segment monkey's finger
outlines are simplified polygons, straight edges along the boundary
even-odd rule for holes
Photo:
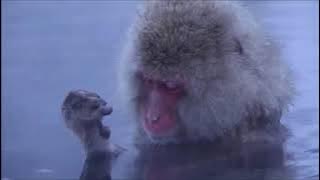
[[[103,126],[100,128],[100,136],[101,136],[106,139],[109,139],[111,134],[111,132],[109,128],[109,127],[101,125]]]

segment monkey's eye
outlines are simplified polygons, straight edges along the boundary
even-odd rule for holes
[[[91,110],[95,110],[99,108],[99,105],[97,104],[95,104],[90,107]]]
[[[75,103],[77,104],[73,104],[72,107],[74,109],[81,109],[82,108],[82,104],[80,103]]]
[[[139,72],[135,72],[135,74],[134,74],[137,79],[140,80],[144,80],[145,78],[142,72],[138,71]]]
[[[145,82],[150,85],[154,83],[153,82],[151,79],[145,79]]]
[[[175,82],[169,81],[170,82],[166,82],[165,85],[168,89],[175,89],[179,87],[179,84]]]
[[[145,85],[151,85],[155,82],[153,80],[143,75],[144,74],[140,72],[136,72],[135,75],[137,79],[142,81]]]
[[[154,81],[152,79],[148,78],[143,78],[142,80],[143,82],[145,87],[151,87],[154,83]]]
[[[182,89],[181,83],[180,85],[178,82],[169,81],[167,82],[161,83],[161,87],[165,89],[167,91],[171,93],[179,93]]]

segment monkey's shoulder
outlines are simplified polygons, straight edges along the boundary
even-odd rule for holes
[[[256,119],[254,120],[248,121],[243,123],[237,128],[237,132],[236,134],[241,141],[241,143],[251,143],[270,144],[280,144],[284,143],[290,134],[289,130],[279,121],[281,120],[264,120],[267,122],[260,122],[260,121]],[[252,121],[255,121],[254,126],[252,125]]]

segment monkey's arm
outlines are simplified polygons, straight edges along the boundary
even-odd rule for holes
[[[111,153],[106,151],[96,151],[88,153],[84,164],[80,178],[80,180],[111,180],[111,157]]]
[[[85,147],[86,153],[86,157],[80,178],[80,180],[107,180],[111,179],[111,175],[112,163],[125,149],[119,146],[110,143],[109,138],[111,133],[108,127],[102,125],[101,121],[99,121],[94,131],[88,132],[88,135],[83,143]]]

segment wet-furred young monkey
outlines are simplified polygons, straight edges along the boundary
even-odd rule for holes
[[[111,106],[104,100],[98,95],[95,93],[84,90],[74,90],[70,91],[64,100],[62,106],[62,115],[67,127],[79,138],[84,147],[84,150],[88,153],[95,151],[103,151],[110,150],[113,154],[113,155],[117,156],[119,152],[124,150],[124,149],[112,144],[108,141],[111,133],[109,127],[102,125],[102,118],[107,115],[111,114],[113,110]]]
[[[160,1],[146,1],[143,10],[139,15],[132,29],[129,39],[128,46],[125,51],[125,57],[121,64],[121,75],[120,83],[127,86],[122,87],[133,101],[133,106],[137,115],[137,131],[136,145],[157,144],[172,144],[222,141],[235,140],[239,142],[262,142],[281,143],[283,139],[280,120],[283,113],[292,101],[294,90],[289,70],[281,60],[278,50],[272,41],[267,37],[247,11],[237,3],[233,1],[182,0],[164,0]]]
[[[110,136],[110,131],[108,127],[102,125],[102,119],[103,117],[112,113],[112,107],[108,105],[106,101],[101,98],[96,93],[90,92],[83,90],[74,90],[70,91],[64,100],[62,106],[62,115],[67,127],[80,139],[83,145],[86,152],[98,150],[104,150],[110,144],[106,141]]]
[[[63,119],[67,126],[80,140],[84,148],[86,155],[86,159],[80,178],[82,180],[110,179],[111,163],[114,160],[125,150],[119,146],[111,144],[109,140],[110,136],[110,129],[102,124],[102,119],[103,117],[112,113],[112,107],[107,104],[100,96],[95,93],[83,90],[73,90],[68,93],[62,104],[62,111]]]

